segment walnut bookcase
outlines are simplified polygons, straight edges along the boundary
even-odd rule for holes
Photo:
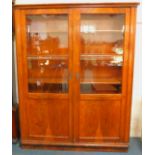
[[[101,4],[59,4],[37,5],[15,5],[14,9],[18,72],[19,94],[19,106],[21,134],[21,143],[23,147],[38,147],[54,149],[70,149],[75,150],[80,149],[87,150],[110,151],[124,151],[128,150],[129,140],[131,103],[134,53],[136,10],[138,3],[103,3]]]

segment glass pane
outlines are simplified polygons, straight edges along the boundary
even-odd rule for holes
[[[66,15],[31,15],[27,16],[27,50],[28,72],[28,86],[29,92],[52,93],[67,93],[68,91],[68,57],[69,59],[68,52],[68,16]]]
[[[81,15],[81,43],[80,66],[80,89],[81,93],[121,93],[122,81],[122,76],[123,54],[123,50],[124,28],[124,15],[104,14],[100,14],[96,15]]]

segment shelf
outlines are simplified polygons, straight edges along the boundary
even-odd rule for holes
[[[94,62],[96,63],[92,64],[91,65],[86,63],[81,65],[82,67],[80,68],[85,67],[87,70],[87,68],[94,67],[120,67],[118,68],[122,67],[122,63],[117,63],[107,62],[103,62],[99,64],[100,63]],[[104,71],[104,70],[103,69],[103,71]]]
[[[102,33],[106,33],[104,32],[109,33],[124,33],[124,30],[94,30],[90,31],[84,31],[86,32],[82,31],[81,32],[81,33],[85,34],[89,34]]]
[[[88,34],[92,34],[98,32],[96,33],[101,32],[103,33],[104,32],[111,33],[109,32],[116,33],[124,33],[124,30],[94,30],[92,31],[84,31],[86,32],[82,31],[81,32],[81,33]],[[44,32],[35,31],[31,32],[27,32],[30,33],[44,33],[42,34],[47,33],[68,33],[68,31],[58,31]]]
[[[115,54],[82,54],[79,56],[83,59],[87,59],[88,58],[93,59],[91,58],[95,59],[99,59],[113,57],[121,57],[124,55],[120,54],[121,55]],[[64,59],[68,58],[68,55],[28,55],[27,58],[31,60],[40,59]]]
[[[80,82],[82,84],[121,84],[121,79],[111,78],[107,79],[109,78],[105,79],[93,79],[95,80],[89,79],[81,79]],[[56,78],[51,79],[53,78],[29,78],[29,83],[39,83],[37,84],[44,83],[68,83],[68,82],[67,78],[65,81],[65,79],[56,77]]]
[[[104,78],[106,79],[102,78],[103,79],[99,78],[94,78],[96,79],[81,79],[80,82],[82,84],[121,84],[121,78]]]
[[[122,54],[111,53],[109,54],[93,54],[87,53],[89,54],[81,54],[80,57],[90,57],[91,59],[91,57],[95,58],[99,58],[112,57],[121,57],[124,55]]]
[[[63,83],[68,83],[68,82],[67,78],[65,81],[63,78],[56,77],[56,78],[51,79],[53,78],[29,78],[28,81],[30,83],[37,83],[35,84],[39,83],[37,84],[43,83],[41,84],[46,83],[56,83],[54,84]]]
[[[105,66],[122,66],[123,60],[123,56],[121,55],[105,55],[107,54],[102,55],[104,54],[100,55],[102,54],[97,55],[91,54],[93,55],[81,55],[81,56],[80,60],[83,61],[88,61],[86,60],[91,61],[95,61],[96,63],[96,65],[93,65],[97,67],[98,65],[98,67]],[[98,60],[102,62],[101,63],[97,62]]]
[[[53,59],[56,60],[63,60],[68,58],[68,55],[31,55],[27,56],[27,59],[30,60],[38,60],[42,59],[40,60],[45,59],[46,61],[46,59],[50,60],[48,59],[53,60]]]
[[[48,33],[46,34],[51,33],[68,33],[68,31],[59,31],[47,32],[40,32],[36,31],[38,32],[34,31],[35,32],[27,32],[30,33],[36,34],[36,33],[40,34],[40,33],[45,34]]]

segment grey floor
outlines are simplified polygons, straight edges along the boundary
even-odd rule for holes
[[[142,151],[141,140],[137,138],[131,138],[130,143],[130,145],[128,153],[115,153],[99,152],[80,152],[74,151],[76,152],[70,151],[52,151],[46,150],[48,151],[44,150],[35,150],[21,149],[19,146],[19,144],[13,144],[12,151],[12,155],[142,155]]]

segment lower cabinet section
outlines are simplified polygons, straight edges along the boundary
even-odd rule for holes
[[[82,142],[103,143],[101,142],[108,141],[119,140],[120,136],[120,130],[121,106],[121,102],[119,101],[106,101],[102,100],[96,101],[91,101],[85,100],[87,101],[82,101],[80,102],[79,115],[79,134],[78,132],[79,137],[79,141]]]
[[[56,149],[85,150],[89,150],[112,151],[126,151],[128,147],[128,143],[124,142],[121,138],[121,114],[122,100],[81,100],[79,103],[79,108],[77,111],[76,115],[74,115],[71,109],[71,105],[69,103],[68,99],[61,100],[47,100],[30,100],[27,104],[27,109],[28,114],[25,123],[27,123],[26,129],[28,134],[23,137],[21,141],[23,147],[31,147],[29,148],[38,147],[52,149]],[[73,123],[77,125],[73,129]]]
[[[28,107],[27,105],[28,114],[29,114],[27,119],[28,121],[28,134],[30,138],[38,140],[56,142],[67,142],[71,141],[71,130],[70,132],[71,128],[70,112],[68,100],[43,100],[29,100]]]

